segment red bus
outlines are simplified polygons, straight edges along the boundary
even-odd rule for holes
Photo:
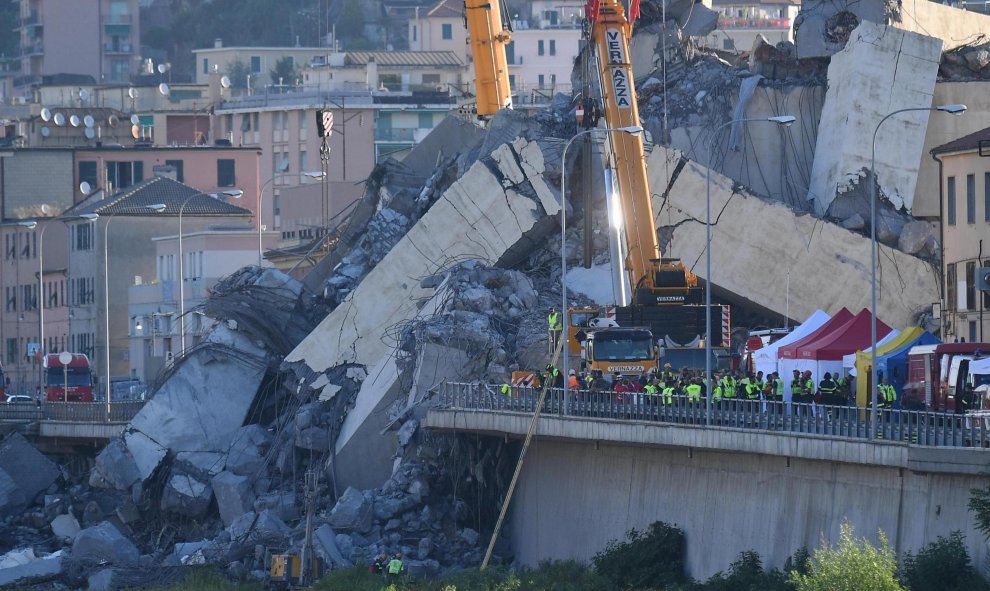
[[[45,397],[48,402],[94,402],[94,379],[89,358],[84,354],[76,353],[49,354],[45,356],[43,364],[45,371]],[[64,365],[60,357],[71,355],[71,361]]]

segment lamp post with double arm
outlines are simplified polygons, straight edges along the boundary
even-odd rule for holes
[[[705,307],[706,317],[705,348],[706,421],[706,425],[711,425],[712,388],[712,367],[711,360],[712,356],[711,343],[712,334],[711,317],[712,313],[711,302],[712,281],[711,258],[711,175],[715,146],[719,132],[726,127],[737,123],[762,122],[769,122],[788,127],[796,121],[796,117],[789,115],[781,115],[762,118],[745,118],[733,120],[723,123],[715,129],[712,135],[709,147],[709,163],[706,176],[706,245],[705,249],[706,267]]]

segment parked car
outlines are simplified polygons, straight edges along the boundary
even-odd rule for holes
[[[5,403],[12,404],[33,404],[34,400],[31,396],[25,395],[8,395]]]

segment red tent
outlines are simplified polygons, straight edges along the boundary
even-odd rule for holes
[[[868,309],[862,311],[838,329],[810,343],[798,347],[797,358],[820,360],[841,360],[844,355],[868,348],[872,343],[871,330],[872,314]],[[877,324],[877,337],[878,341],[886,336],[892,329],[878,319]]]
[[[816,330],[802,339],[788,345],[779,348],[777,352],[778,359],[793,359],[797,358],[799,349],[827,335],[841,327],[854,317],[846,308],[842,308],[828,321]]]

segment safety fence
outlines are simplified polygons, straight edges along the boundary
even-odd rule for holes
[[[990,418],[938,412],[881,409],[878,413],[875,436],[872,427],[873,414],[869,408],[774,401],[738,399],[713,400],[710,406],[705,399],[679,395],[670,397],[640,393],[593,392],[588,390],[570,391],[565,401],[562,389],[552,389],[545,397],[541,411],[543,415],[598,418],[622,421],[652,422],[718,428],[746,429],[840,438],[904,442],[923,446],[990,447]],[[439,409],[456,410],[492,411],[531,414],[535,412],[539,401],[540,389],[512,387],[509,394],[502,394],[500,385],[445,382],[440,385],[437,392]]]
[[[43,402],[39,404],[32,402],[0,403],[0,421],[56,421],[86,423],[122,423],[130,421],[146,403],[142,400],[130,401],[111,402],[108,407],[107,402]]]

